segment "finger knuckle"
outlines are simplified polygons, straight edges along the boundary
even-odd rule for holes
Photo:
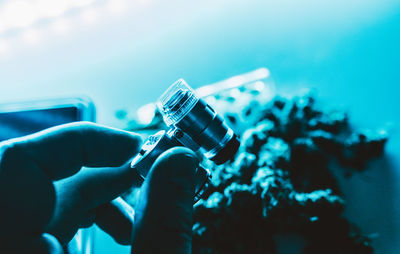
[[[2,164],[6,162],[14,161],[17,160],[21,160],[21,159],[23,156],[21,149],[19,147],[18,143],[10,141],[6,142],[4,142],[0,143],[0,159]]]

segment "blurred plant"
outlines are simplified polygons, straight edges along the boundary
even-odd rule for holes
[[[240,151],[234,160],[221,166],[216,166],[205,161],[213,173],[212,183],[205,196],[195,208],[193,232],[193,253],[278,253],[274,240],[276,235],[293,233],[301,235],[304,239],[303,253],[373,253],[371,241],[341,215],[345,202],[338,187],[337,182],[330,169],[334,160],[343,168],[345,174],[363,170],[369,160],[382,154],[387,138],[386,131],[368,131],[362,132],[353,130],[349,124],[347,115],[341,111],[323,111],[315,106],[315,96],[309,94],[289,99],[278,96],[268,103],[263,104],[253,100],[238,112],[232,113],[232,107],[235,103],[235,99],[230,98],[232,106],[226,106],[222,113],[232,126],[245,124],[247,128],[241,134],[242,141]],[[216,102],[221,101],[223,105],[229,100],[219,93]]]

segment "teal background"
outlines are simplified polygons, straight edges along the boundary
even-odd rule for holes
[[[142,0],[127,2],[124,12],[113,16],[100,13],[94,24],[74,26],[66,35],[57,36],[45,31],[37,44],[25,45],[18,40],[18,31],[10,35],[0,35],[0,39],[12,42],[10,50],[0,56],[0,102],[19,101],[34,98],[47,98],[86,95],[92,98],[97,107],[98,122],[117,127],[125,126],[114,117],[116,110],[123,109],[133,112],[141,105],[155,100],[169,84],[182,76],[194,88],[261,67],[269,68],[279,93],[295,93],[305,87],[317,88],[319,95],[324,103],[341,107],[349,111],[353,122],[363,128],[374,128],[390,126],[391,136],[383,162],[374,162],[375,168],[357,178],[343,181],[343,187],[352,201],[346,214],[360,223],[365,231],[372,234],[378,233],[376,241],[377,253],[397,253],[400,249],[400,136],[399,132],[400,116],[399,98],[400,92],[400,0],[352,0],[320,1],[316,0],[294,1],[285,0],[245,1],[227,0],[181,1]],[[121,249],[105,236],[100,236],[96,247],[97,253],[108,253]],[[96,1],[94,8],[107,1]],[[121,253],[126,253],[127,249],[122,247]]]

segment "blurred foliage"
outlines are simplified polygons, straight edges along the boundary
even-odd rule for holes
[[[220,166],[204,161],[213,173],[212,183],[202,200],[195,207],[193,249],[193,253],[277,253],[276,236],[282,234],[299,234],[304,242],[302,253],[373,253],[370,239],[362,234],[358,228],[343,217],[342,213],[345,202],[331,169],[333,165],[340,165],[346,175],[363,170],[369,160],[382,154],[387,138],[386,131],[358,131],[351,127],[346,113],[338,110],[322,110],[316,104],[315,97],[311,93],[289,99],[278,96],[268,103],[252,100],[246,106],[239,109],[235,105],[235,98],[218,95],[213,103],[225,104],[223,108],[219,107],[219,112],[238,133],[237,125],[241,125],[241,146],[235,158],[230,162]],[[242,91],[236,95],[240,97],[250,91]]]

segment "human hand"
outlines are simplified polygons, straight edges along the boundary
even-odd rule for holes
[[[29,136],[0,143],[0,203],[3,207],[0,217],[1,228],[0,233],[0,248],[9,248],[17,246],[30,252],[61,253],[61,246],[69,241],[80,227],[90,226],[94,221],[118,242],[124,244],[130,244],[132,232],[132,212],[128,206],[122,202],[114,199],[133,185],[139,186],[143,181],[135,170],[131,170],[128,164],[120,165],[136,154],[140,146],[140,138],[130,133],[86,123],[77,123],[57,127]],[[174,148],[160,156],[152,168],[143,186],[136,209],[133,243],[133,253],[149,253],[150,249],[158,253],[190,253],[191,243],[192,211],[194,188],[194,173],[199,163],[192,151],[184,148]],[[80,170],[82,166],[93,167]]]
[[[52,128],[32,135],[3,142],[0,145],[0,202],[1,206],[0,221],[0,248],[6,249],[17,248],[21,251],[28,249],[37,248],[44,250],[60,251],[61,246],[69,242],[79,228],[89,226],[94,222],[98,223],[100,227],[107,230],[118,241],[126,244],[130,243],[132,224],[132,219],[129,209],[118,201],[111,201],[132,186],[142,183],[140,176],[125,163],[129,159],[137,153],[142,142],[138,135],[89,123],[73,123]],[[91,167],[80,170],[82,166]],[[114,225],[120,226],[117,231]]]

